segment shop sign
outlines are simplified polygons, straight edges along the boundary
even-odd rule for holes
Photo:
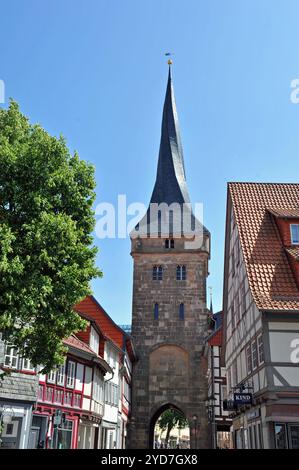
[[[250,393],[234,393],[234,399],[235,405],[245,405],[252,404],[252,394]]]

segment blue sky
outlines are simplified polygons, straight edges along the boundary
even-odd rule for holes
[[[126,194],[128,203],[138,201],[148,203],[154,185],[159,144],[161,117],[167,77],[166,51],[174,52],[173,78],[182,136],[188,185],[192,201],[204,203],[204,222],[212,234],[212,253],[208,286],[213,286],[214,310],[222,307],[223,256],[227,181],[298,182],[299,124],[299,106],[290,102],[290,82],[299,76],[299,0],[58,0],[13,0],[1,4],[0,55],[0,78],[6,85],[6,101],[11,96],[19,102],[22,111],[34,122],[39,122],[51,134],[65,136],[71,150],[76,149],[80,156],[96,165],[97,201],[116,203],[118,194]],[[129,240],[94,240],[99,247],[98,265],[104,270],[104,277],[93,283],[94,294],[108,312],[118,323],[129,323],[131,318],[132,266]]]

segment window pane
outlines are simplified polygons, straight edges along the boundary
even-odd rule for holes
[[[63,365],[61,365],[58,370],[57,373],[57,384],[60,385],[64,385],[65,377],[65,366]]]
[[[252,367],[251,352],[251,345],[249,345],[246,349],[247,365],[247,371],[249,375],[252,371]]]
[[[67,387],[71,387],[72,388],[74,387],[75,369],[75,363],[71,361],[68,362],[67,380]]]
[[[24,357],[23,362],[22,368],[23,370],[34,371],[35,368],[32,365],[30,360],[26,358],[25,359]]]
[[[181,280],[181,266],[177,266],[176,274],[176,278],[177,280]]]
[[[182,302],[179,307],[179,316],[180,320],[184,320],[184,305]]]
[[[17,368],[18,362],[18,357],[17,350],[14,346],[10,345],[6,345],[5,350],[5,357],[4,362],[5,366],[12,368]]]
[[[51,383],[55,383],[56,377],[56,371],[50,371],[48,375],[47,376],[47,382]]]
[[[291,240],[292,244],[299,244],[299,224],[291,224]]]
[[[258,365],[257,348],[257,344],[255,339],[252,343],[252,359],[253,369],[255,369]]]
[[[158,303],[155,303],[154,308],[154,319],[157,320],[159,316],[159,307]]]
[[[261,334],[258,338],[258,350],[259,364],[263,363],[264,361],[264,356],[263,343],[262,336]]]
[[[286,432],[285,425],[283,424],[275,424],[275,434],[276,448],[279,449],[285,449],[287,448],[286,439]]]
[[[291,425],[289,429],[290,431],[290,440],[291,448],[294,449],[299,449],[299,425]]]

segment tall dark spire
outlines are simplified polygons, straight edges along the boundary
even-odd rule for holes
[[[183,155],[178,118],[177,113],[173,88],[171,72],[171,65],[169,65],[169,70],[168,79],[163,111],[159,156],[156,180],[150,203],[165,203],[170,204],[174,202],[182,204],[190,202],[186,181]]]

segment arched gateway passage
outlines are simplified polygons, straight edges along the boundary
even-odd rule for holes
[[[154,413],[150,422],[149,437],[149,448],[190,448],[190,434],[189,423],[184,413],[176,405],[170,404],[165,404]]]

